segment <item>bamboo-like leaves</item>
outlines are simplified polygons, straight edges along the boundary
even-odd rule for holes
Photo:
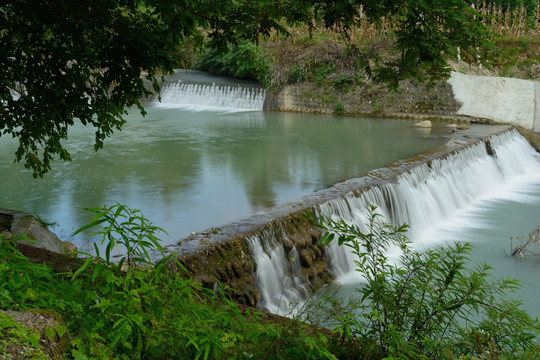
[[[89,236],[101,236],[101,245],[105,244],[105,256],[103,260],[106,264],[121,268],[125,262],[128,266],[132,266],[137,263],[144,264],[152,264],[149,252],[150,249],[162,252],[162,248],[160,244],[160,240],[157,236],[158,233],[167,233],[162,228],[155,226],[147,219],[142,214],[140,210],[127,208],[125,205],[117,204],[109,207],[105,206],[98,208],[88,208],[87,210],[96,214],[89,223],[83,226],[74,232],[75,235],[94,228],[98,229]],[[123,255],[117,264],[111,261],[112,253],[115,248]],[[97,258],[101,257],[99,247],[95,242],[94,244],[95,251]]]

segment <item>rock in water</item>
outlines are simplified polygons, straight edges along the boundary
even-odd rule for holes
[[[458,125],[457,128],[459,130],[465,130],[470,129],[470,126],[463,124],[462,125]]]
[[[414,124],[414,127],[425,128],[431,128],[432,126],[432,125],[431,121],[427,120],[425,121],[424,121],[417,123]]]

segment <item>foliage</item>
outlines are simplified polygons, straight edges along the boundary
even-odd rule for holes
[[[107,243],[104,259],[100,254],[99,248],[95,242],[94,247],[96,254],[96,258],[103,259],[105,264],[109,266],[114,266],[121,270],[125,260],[128,267],[138,264],[152,265],[151,257],[148,251],[150,249],[158,250],[163,257],[163,253],[157,233],[167,233],[162,228],[155,226],[145,218],[140,210],[127,208],[125,205],[117,204],[109,207],[93,208],[88,208],[87,210],[96,214],[90,222],[77,230],[73,235],[78,234],[88,229],[97,227],[99,230],[89,236],[101,236],[101,244]],[[121,251],[125,251],[127,258],[123,257],[117,265],[111,261],[111,252],[113,248],[117,248],[119,243],[122,247]],[[83,253],[91,259],[92,255],[85,253]]]
[[[411,250],[405,234],[407,226],[392,226],[381,221],[375,207],[371,205],[365,233],[357,225],[350,225],[342,221],[326,220],[324,226],[328,231],[321,240],[327,244],[336,236],[338,244],[348,246],[357,257],[356,263],[357,269],[365,279],[358,291],[360,303],[356,308],[342,315],[337,331],[346,341],[353,342],[356,338],[364,349],[365,358],[386,358],[445,359],[468,358],[511,359],[537,358],[539,346],[535,338],[540,332],[539,324],[519,308],[519,303],[506,298],[506,294],[517,287],[516,279],[490,279],[488,264],[480,264],[471,269],[468,260],[471,248],[469,244],[456,244],[433,249],[420,253]],[[398,264],[391,264],[386,253],[392,248],[399,248],[402,253]]]
[[[476,5],[480,5],[482,3],[492,4],[499,5],[505,8],[514,8],[522,6],[524,6],[528,8],[533,8],[538,5],[538,0],[489,0],[485,1],[470,1]]]
[[[95,151],[103,147],[105,139],[123,127],[125,108],[135,106],[145,113],[140,100],[151,93],[145,82],[155,91],[159,91],[159,75],[171,73],[178,60],[174,55],[188,43],[198,52],[206,45],[223,49],[229,44],[241,44],[245,40],[256,42],[259,36],[269,35],[272,30],[287,33],[286,25],[304,23],[312,29],[314,22],[321,22],[329,29],[337,29],[347,40],[351,29],[366,21],[378,25],[387,20],[395,25],[393,30],[394,48],[399,55],[391,60],[361,53],[366,71],[376,78],[397,87],[398,80],[408,77],[433,80],[448,76],[445,57],[455,54],[457,48],[473,53],[487,44],[488,34],[474,11],[462,0],[422,0],[411,2],[367,0],[334,1],[246,0],[177,1],[173,0],[126,0],[67,1],[0,0],[0,136],[14,136],[20,141],[15,157],[33,171],[34,176],[41,176],[49,170],[54,159],[70,160],[71,155],[61,142],[68,138],[68,129],[77,123],[95,127]],[[235,64],[241,73],[251,72],[246,61],[251,58],[249,46],[243,45],[246,51]],[[254,66],[264,72],[264,62]]]
[[[423,80],[427,74],[430,83],[445,76],[449,71],[444,56],[456,56],[458,49],[476,56],[479,49],[490,48],[488,33],[477,17],[477,13],[461,0],[429,0],[425,1],[416,1],[409,8],[397,7],[395,15],[399,25],[395,31],[396,47],[400,54],[399,60],[391,60],[382,68],[378,70],[376,76],[397,86],[396,80],[411,77]]]
[[[140,100],[151,93],[146,84],[154,91],[159,91],[159,75],[171,73],[178,60],[173,55],[185,42],[200,50],[206,36],[211,46],[219,46],[242,38],[251,39],[274,28],[282,29],[278,21],[285,16],[296,18],[302,17],[294,3],[277,14],[271,1],[246,2],[214,1],[134,0],[59,1],[1,0],[0,5],[0,136],[10,135],[19,139],[16,159],[32,170],[35,176],[41,176],[50,169],[50,162],[56,158],[70,161],[70,152],[61,144],[68,136],[68,129],[76,123],[95,127],[95,151],[102,147],[105,139],[123,127],[125,108],[137,106],[145,114]]]
[[[341,102],[337,102],[334,106],[334,112],[337,114],[342,114],[345,110],[344,106]]]
[[[172,60],[169,55],[175,48],[182,37],[193,33],[192,26],[162,15],[171,9],[171,15],[176,15],[178,11],[170,8],[172,4],[156,4],[152,1],[41,1],[13,1],[7,0],[0,3],[0,38],[1,58],[0,63],[1,135],[11,135],[20,139],[16,158],[34,171],[34,176],[41,175],[50,169],[50,161],[57,156],[63,160],[70,160],[70,154],[60,143],[67,138],[68,128],[77,122],[95,127],[95,150],[101,148],[105,138],[121,128],[124,122],[121,117],[126,107],[136,106],[143,110],[139,99],[151,93],[145,86],[141,72],[145,71],[144,78],[153,85],[154,90],[158,89],[157,71],[166,73],[172,70]]]
[[[4,359],[25,357],[23,359],[43,360],[48,359],[40,348],[39,344],[40,334],[27,329],[22,325],[18,323],[11,317],[1,312],[0,313],[0,358]]]
[[[218,75],[230,76],[242,79],[247,79],[256,80],[267,86],[267,80],[269,68],[269,60],[263,49],[252,42],[246,41],[241,41],[236,44],[228,44],[227,49],[212,49],[205,53],[199,61],[198,67],[209,71]]]
[[[71,341],[66,354],[67,358],[82,359],[96,358],[108,359],[172,358],[183,359],[298,358],[334,358],[327,348],[328,341],[321,335],[308,335],[301,323],[291,321],[281,325],[260,320],[262,315],[252,310],[242,310],[228,299],[209,291],[185,276],[182,265],[171,256],[151,267],[127,267],[126,272],[106,258],[90,256],[75,272],[55,273],[49,265],[32,263],[17,250],[15,242],[5,240],[0,234],[0,308],[21,310],[32,309],[50,309],[59,313],[65,321]],[[154,234],[157,229],[136,210],[117,205],[90,210],[97,215],[90,223],[99,227],[98,232],[109,245],[119,243],[132,251],[125,256],[135,262],[150,260],[146,255],[158,245],[143,234]]]
[[[290,69],[290,73],[288,78],[288,82],[292,84],[293,83],[295,83],[300,82],[304,80],[304,76],[302,67],[298,65],[295,65]]]

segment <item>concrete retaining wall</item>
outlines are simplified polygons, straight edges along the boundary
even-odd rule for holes
[[[540,82],[511,78],[468,75],[452,72],[449,82],[452,87],[455,99],[462,105],[456,114],[480,118],[484,118],[496,123],[514,124],[530,131],[540,132]]]

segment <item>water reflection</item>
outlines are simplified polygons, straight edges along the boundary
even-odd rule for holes
[[[54,163],[53,171],[42,179],[34,179],[21,165],[12,163],[16,142],[12,139],[0,138],[0,206],[36,213],[45,219],[60,224],[55,230],[64,238],[92,217],[83,208],[118,202],[143,210],[146,216],[167,230],[171,236],[165,241],[172,242],[189,234],[245,217],[254,212],[292,199],[342,180],[358,176],[367,171],[442,144],[446,138],[431,134],[426,135],[416,132],[411,122],[403,120],[376,120],[299,114],[250,112],[238,113],[196,112],[176,109],[149,107],[146,119],[134,112],[127,117],[128,122],[123,131],[115,134],[98,153],[92,151],[93,131],[80,127],[71,129],[66,147],[72,152],[73,163]],[[74,239],[79,246],[87,242],[83,239]]]

